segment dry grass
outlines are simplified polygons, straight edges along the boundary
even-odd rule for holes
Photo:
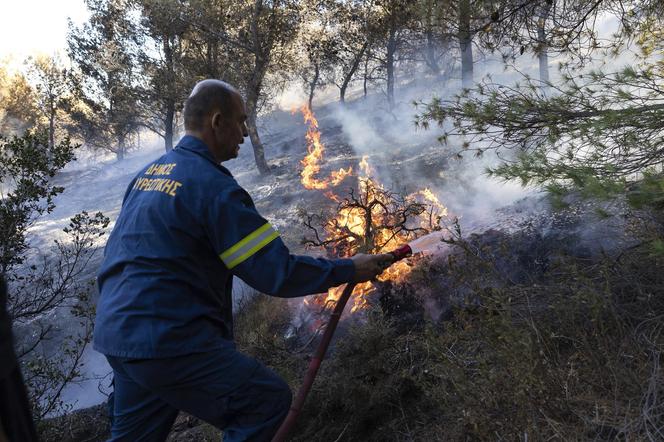
[[[662,371],[664,340],[664,258],[646,243],[616,256],[577,257],[550,253],[547,265],[538,267],[515,256],[532,250],[519,244],[520,237],[491,233],[490,242],[478,237],[456,243],[457,253],[441,260],[420,262],[405,285],[384,287],[382,298],[360,320],[344,322],[337,334],[336,343],[319,374],[293,438],[297,441],[577,441],[664,441],[664,377]],[[272,366],[296,389],[307,364],[306,352],[301,352],[301,343],[285,338],[292,316],[285,301],[258,295],[243,305],[236,321],[236,338],[239,348]],[[212,439],[218,434],[196,426],[184,433]],[[520,265],[524,268],[510,273],[505,269]]]
[[[306,407],[296,438],[301,441],[360,440],[364,441],[449,440],[664,440],[664,379],[661,368],[664,345],[664,278],[662,257],[652,253],[648,246],[638,247],[613,258],[581,259],[562,255],[535,277],[517,284],[508,282],[496,267],[501,249],[512,254],[514,246],[493,246],[492,254],[468,244],[458,244],[460,253],[445,261],[428,263],[415,272],[408,285],[389,289],[390,304],[410,305],[409,314],[385,313],[389,309],[375,307],[364,324],[356,324],[341,338],[331,358],[325,364]],[[427,313],[432,302],[442,305],[456,304],[452,321],[433,321]],[[423,312],[417,320],[412,312]]]

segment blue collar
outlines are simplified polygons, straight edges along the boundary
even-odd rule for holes
[[[223,172],[227,174],[232,177],[231,172],[225,167],[218,163],[214,157],[206,144],[200,139],[194,136],[190,135],[186,135],[182,137],[175,148],[176,149],[181,148],[199,155],[210,161]]]

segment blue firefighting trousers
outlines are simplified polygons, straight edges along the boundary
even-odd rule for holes
[[[106,356],[114,372],[114,394],[109,398],[112,420],[111,441],[165,441],[180,409],[213,425],[224,432],[223,442],[248,441],[269,441],[287,414],[291,401],[291,393],[287,384],[276,374],[258,362],[236,351],[232,343],[226,347],[215,351],[161,359],[129,359]]]

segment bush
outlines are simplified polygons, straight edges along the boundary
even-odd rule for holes
[[[0,202],[0,270],[7,279],[9,290],[7,309],[14,326],[17,351],[34,411],[33,415],[38,421],[50,414],[59,414],[71,408],[60,399],[66,385],[80,378],[80,368],[83,363],[83,351],[91,336],[94,312],[90,302],[93,284],[85,275],[89,263],[96,250],[98,238],[104,234],[110,220],[101,213],[91,215],[83,211],[71,218],[70,223],[64,230],[67,239],[55,242],[53,249],[32,255],[27,238],[28,230],[39,217],[55,209],[55,199],[64,189],[54,184],[52,179],[61,168],[74,158],[75,147],[67,139],[51,146],[45,134],[28,132],[20,137],[5,138],[0,135],[0,187],[4,188]],[[58,323],[54,318],[66,311],[75,321],[75,325]]]
[[[456,242],[457,251],[443,260],[423,263],[404,286],[388,288],[392,304],[403,297],[420,306],[409,310],[423,312],[417,322],[411,315],[386,314],[387,309],[375,307],[367,314],[365,323],[354,325],[341,336],[329,359],[325,362],[306,405],[294,439],[302,441],[367,440],[524,440],[660,440],[664,432],[664,385],[660,368],[664,346],[664,279],[661,255],[653,254],[647,241],[616,256],[579,257],[559,253],[539,275],[516,284],[508,282],[500,270],[503,252],[514,261],[517,235],[505,235],[501,244],[491,241],[491,247],[478,247],[479,238]],[[431,320],[445,316],[426,314],[431,305],[454,305],[452,321]],[[450,293],[464,297],[450,300]]]
[[[292,317],[287,302],[277,298],[257,294],[253,296],[247,297],[237,310],[234,323],[235,339],[239,351],[250,355],[276,370],[284,379],[292,385],[296,380],[301,378],[300,373],[305,364],[304,358],[305,354],[299,351],[297,343],[287,337],[288,332]]]

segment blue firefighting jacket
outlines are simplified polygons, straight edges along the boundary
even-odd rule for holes
[[[236,275],[259,292],[282,297],[294,297],[323,292],[329,288],[350,281],[354,275],[353,262],[347,259],[332,260],[292,255],[275,230],[257,211],[249,195],[223,166],[217,164],[205,144],[197,138],[186,135],[174,149],[143,169],[128,186],[119,216],[105,248],[103,264],[98,275],[99,297],[93,342],[95,350],[107,355],[131,358],[162,358],[213,350],[232,341],[232,275]]]

